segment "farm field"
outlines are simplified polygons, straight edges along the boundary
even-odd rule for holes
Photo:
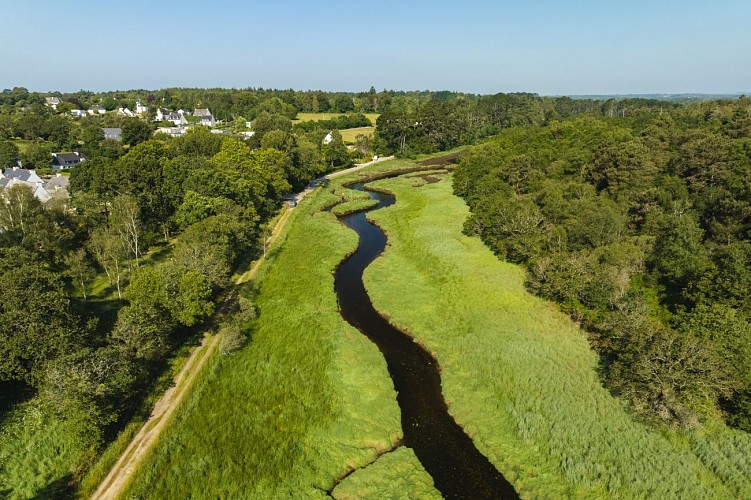
[[[375,131],[375,127],[357,127],[359,128],[345,129],[339,131],[342,136],[343,141],[346,143],[354,143],[358,135],[364,135],[368,137],[371,137]]]
[[[347,113],[307,113],[301,112],[297,114],[297,119],[293,120],[293,124],[308,121],[315,121],[326,120],[334,118],[345,115]],[[363,113],[370,121],[372,125],[375,125],[377,118],[381,115],[378,113]]]
[[[396,205],[367,215],[388,233],[390,246],[365,272],[365,283],[374,305],[397,326],[410,333],[432,352],[441,366],[444,395],[457,422],[462,425],[478,447],[513,484],[522,497],[637,498],[738,498],[751,496],[751,440],[747,434],[720,426],[686,433],[665,432],[640,423],[602,387],[597,375],[597,358],[582,333],[556,306],[528,293],[524,286],[525,273],[521,267],[499,261],[477,238],[462,235],[462,225],[469,211],[463,201],[452,194],[451,177],[443,174],[441,182],[427,184],[414,177],[382,180],[372,185],[396,193]]]

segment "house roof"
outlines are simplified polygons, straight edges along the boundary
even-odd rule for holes
[[[106,109],[99,105],[93,105],[88,108],[90,110],[101,110]]]
[[[207,109],[202,109],[196,108],[194,111],[193,115],[196,116],[211,116],[211,114],[209,110]]]
[[[9,180],[14,179],[26,182],[35,182],[38,178],[35,171],[31,170],[16,168],[7,168],[3,174],[3,176]]]
[[[104,133],[105,139],[111,139],[119,141],[123,141],[121,136],[122,132],[122,128],[102,128]]]
[[[53,164],[58,165],[63,164],[69,162],[78,162],[83,161],[86,159],[85,155],[75,152],[73,153],[53,153]]]
[[[44,187],[49,191],[53,191],[59,189],[67,189],[69,182],[69,177],[65,176],[59,174],[48,179],[44,184]]]

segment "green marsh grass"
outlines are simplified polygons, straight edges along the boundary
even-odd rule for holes
[[[60,496],[72,480],[74,470],[84,457],[92,451],[82,448],[72,429],[62,419],[51,416],[40,406],[38,399],[33,398],[29,401],[17,405],[3,417],[0,433],[0,498],[19,499]]]
[[[349,476],[333,489],[332,496],[339,500],[366,498],[379,499],[414,499],[429,500],[442,498],[439,492],[434,488],[432,479],[424,469],[411,448],[401,447],[382,456],[373,464],[356,471]]]
[[[365,272],[365,283],[375,307],[433,352],[441,367],[444,393],[452,414],[480,449],[526,498],[747,498],[751,497],[751,436],[722,427],[681,434],[650,427],[637,421],[619,400],[602,387],[597,375],[598,360],[581,330],[552,304],[529,294],[524,287],[525,273],[521,267],[500,261],[478,238],[465,236],[461,228],[469,212],[463,201],[453,195],[450,175],[441,182],[417,187],[413,177],[376,181],[373,186],[395,192],[398,201],[394,206],[368,214],[390,236],[388,249]]]
[[[360,199],[345,202],[337,205],[331,210],[334,215],[341,216],[375,207],[378,203],[377,200],[367,199]]]
[[[356,250],[357,235],[336,221],[334,215],[325,210],[347,197],[348,192],[334,183],[308,196],[293,212],[290,222],[255,279],[243,293],[252,297],[260,315],[249,330],[250,340],[244,348],[228,356],[214,356],[204,374],[136,476],[128,494],[138,497],[165,498],[217,498],[322,497],[350,470],[367,465],[401,438],[399,412],[384,360],[377,348],[340,318],[333,288],[333,271],[346,254]]]

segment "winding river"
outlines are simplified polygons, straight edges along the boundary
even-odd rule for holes
[[[425,469],[432,476],[435,486],[445,498],[519,498],[514,488],[476,448],[471,440],[450,415],[442,395],[440,373],[436,360],[410,337],[394,327],[375,310],[365,289],[362,278],[364,270],[385,249],[387,238],[380,229],[366,220],[366,210],[341,217],[340,221],[357,232],[359,236],[359,245],[356,252],[340,264],[335,274],[335,286],[342,316],[348,322],[364,334],[379,347],[385,358],[398,395],[405,445],[413,449]],[[392,196],[368,190],[371,198],[379,202],[371,211],[392,205],[397,200]],[[363,184],[352,184],[350,188],[365,191]]]

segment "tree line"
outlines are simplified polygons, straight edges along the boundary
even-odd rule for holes
[[[470,149],[454,175],[454,191],[465,199],[472,212],[464,227],[467,233],[479,235],[502,259],[524,264],[528,270],[528,286],[533,292],[557,302],[587,329],[592,346],[600,353],[603,377],[607,386],[646,418],[681,427],[693,427],[720,414],[729,424],[751,432],[751,308],[747,299],[751,289],[751,101],[743,97],[736,101],[719,101],[655,112],[645,109],[629,118],[581,117],[508,129],[486,142]]]
[[[236,267],[261,250],[262,225],[277,213],[283,195],[332,169],[351,165],[352,159],[340,139],[324,145],[322,131],[294,133],[288,118],[281,127],[258,131],[254,145],[237,138],[214,134],[202,127],[192,128],[183,138],[145,137],[112,151],[97,133],[78,145],[92,156],[70,171],[70,200],[58,198],[43,205],[25,185],[0,190],[0,377],[0,385],[6,393],[33,395],[45,411],[64,419],[81,442],[94,453],[121,427],[139,406],[173,353],[210,321]],[[253,306],[240,298],[238,318],[225,325],[224,353],[242,344],[244,326],[254,315]]]

